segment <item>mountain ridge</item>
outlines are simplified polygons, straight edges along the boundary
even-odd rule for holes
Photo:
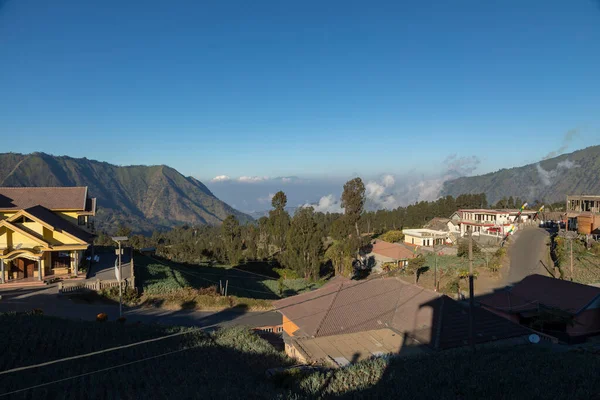
[[[475,176],[462,177],[444,182],[440,192],[441,196],[451,195],[455,197],[462,194],[486,193],[489,202],[494,203],[503,198],[511,196],[526,199],[531,202],[536,200],[548,203],[566,201],[566,196],[572,194],[600,194],[600,146],[592,146],[519,167],[504,168],[497,171]]]
[[[166,229],[177,225],[190,224],[216,225],[229,215],[233,214],[243,223],[251,221],[251,217],[231,207],[217,198],[202,182],[192,177],[186,177],[173,168],[163,164],[147,166],[141,165],[118,166],[107,162],[67,156],[56,156],[39,152],[29,154],[11,153],[0,153],[0,186],[88,186],[92,197],[98,197],[98,209],[97,222],[99,230],[113,231],[119,224],[128,225],[135,232],[148,233],[155,229]]]

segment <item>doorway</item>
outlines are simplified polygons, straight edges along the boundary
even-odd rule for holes
[[[36,261],[24,258],[18,258],[13,261],[14,265],[14,269],[17,274],[17,279],[29,278],[34,276],[34,273]]]

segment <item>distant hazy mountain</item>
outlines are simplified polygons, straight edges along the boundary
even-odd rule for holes
[[[121,167],[98,161],[37,153],[27,155],[10,153],[0,154],[0,186],[88,186],[90,195],[98,199],[98,214],[96,220],[99,228],[111,231],[123,222],[137,232],[148,232],[154,229],[166,228],[183,224],[218,224],[230,214],[235,215],[241,223],[251,220],[249,216],[234,209],[217,198],[212,193],[204,184],[192,177],[185,177],[174,169],[167,166],[129,166]]]
[[[502,169],[496,172],[470,177],[464,177],[444,182],[440,195],[451,195],[455,196],[465,193],[486,193],[489,202],[492,203],[509,196],[520,197],[529,201],[539,200],[546,203],[565,201],[568,194],[593,194],[600,195],[600,146],[595,146],[544,160],[538,163],[509,169]]]

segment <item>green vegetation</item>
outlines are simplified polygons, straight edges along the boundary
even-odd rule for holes
[[[391,243],[401,242],[404,238],[404,234],[399,230],[391,230],[381,235],[380,238],[384,241]]]
[[[183,335],[117,351],[2,376],[0,394],[53,381],[145,359],[140,362],[26,391],[20,394],[21,398],[40,399],[95,399],[118,398],[140,399],[171,398],[262,398],[267,399],[286,398],[288,392],[269,383],[264,376],[268,368],[290,365],[290,360],[245,328],[233,328],[209,334],[190,328],[167,327],[110,322],[82,322],[40,316],[0,315],[0,336],[11,338],[11,346],[5,346],[0,361],[0,371],[90,352],[180,332],[189,332]]]
[[[320,287],[325,282],[321,281],[310,282],[303,279],[276,279],[250,273],[237,269],[225,266],[201,265],[187,265],[166,261],[157,261],[151,258],[143,256],[136,256],[135,262],[136,268],[136,278],[142,292],[141,303],[149,305],[168,308],[219,309],[234,307],[244,308],[248,310],[263,310],[271,308],[271,301],[279,298],[293,295]],[[227,296],[223,296],[220,291],[224,289],[227,281]]]
[[[442,399],[475,398],[543,399],[548,398],[591,399],[600,392],[600,382],[591,371],[600,369],[600,358],[592,351],[581,350],[557,352],[541,347],[526,346],[481,348],[475,353],[462,349],[406,358],[376,358],[335,370],[303,371],[296,369],[269,379],[265,373],[268,369],[292,366],[296,363],[244,328],[233,328],[207,333],[191,328],[167,327],[110,322],[102,323],[64,320],[36,315],[0,315],[0,337],[11,337],[11,345],[4,348],[0,363],[0,370],[4,370],[54,360],[175,333],[186,333],[175,337],[85,358],[63,362],[47,367],[21,371],[2,376],[0,395],[14,391],[83,374],[87,375],[42,386],[20,393],[25,398],[37,399],[172,398],[254,398],[277,399],[354,398],[431,398]]]
[[[572,240],[573,256],[573,273],[571,276],[571,244],[569,240],[558,236],[554,238],[556,259],[554,264],[559,268],[560,276],[564,279],[571,279],[576,282],[587,284],[596,283],[600,282],[600,257],[597,256],[600,252],[600,243],[594,243],[589,250],[585,243],[581,240],[576,239]]]
[[[600,366],[600,357],[590,353],[567,352],[555,353],[540,347],[521,346],[512,348],[489,348],[480,350],[474,354],[464,350],[449,351],[433,355],[408,358],[375,359],[361,362],[346,368],[323,373],[311,373],[298,380],[294,390],[313,398],[382,398],[481,399],[503,398],[510,399],[544,399],[549,398],[589,399],[595,397],[600,389],[600,382],[590,373]]]

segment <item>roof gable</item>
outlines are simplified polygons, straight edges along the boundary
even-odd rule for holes
[[[0,220],[0,227],[4,227],[13,231],[13,232],[17,232],[27,237],[43,246],[49,246],[48,242],[38,235],[21,228],[18,226],[13,224],[6,220]]]
[[[87,244],[93,237],[93,235],[81,229],[42,206],[38,205],[21,211],[19,214],[27,215],[32,219],[44,225],[50,226],[52,230],[56,230],[70,237],[81,244]]]

